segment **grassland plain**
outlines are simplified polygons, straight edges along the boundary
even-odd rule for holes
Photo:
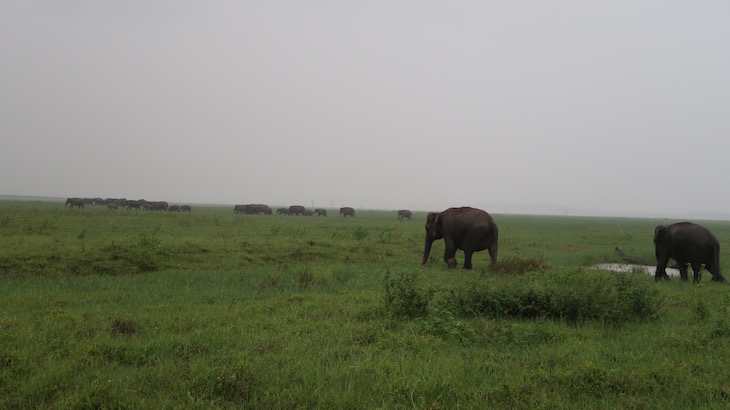
[[[707,274],[699,285],[677,281],[656,284],[649,275],[602,272],[588,267],[596,263],[622,261],[616,247],[633,259],[653,265],[653,229],[661,220],[493,215],[500,229],[500,268],[491,270],[486,252],[474,254],[474,270],[448,269],[442,259],[443,241],[435,242],[429,264],[421,268],[425,214],[416,212],[412,221],[398,222],[395,212],[357,210],[357,218],[317,217],[234,215],[231,207],[194,206],[192,214],[105,210],[102,206],[65,210],[62,203],[3,201],[0,208],[0,408],[578,408],[726,408],[730,402],[729,287],[711,283]],[[730,222],[704,221],[720,240],[722,250],[730,250]],[[730,256],[721,258],[722,269],[729,271]]]

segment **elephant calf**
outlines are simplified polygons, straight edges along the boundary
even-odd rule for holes
[[[654,240],[657,263],[655,280],[669,280],[666,270],[669,259],[673,259],[677,262],[682,281],[688,281],[688,275],[687,264],[691,265],[694,275],[694,282],[701,280],[699,276],[703,263],[713,277],[713,281],[728,283],[721,272],[719,262],[719,243],[715,236],[706,228],[690,222],[683,222],[665,226],[660,225],[655,228]]]

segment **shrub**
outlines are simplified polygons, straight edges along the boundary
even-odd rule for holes
[[[483,283],[473,283],[468,286],[452,290],[446,304],[452,311],[465,315],[526,318],[542,317],[567,320],[569,322],[581,322],[585,320],[595,320],[613,323],[620,323],[633,319],[656,319],[660,305],[660,301],[655,290],[651,288],[637,276],[629,274],[607,274],[578,271],[535,275],[523,281],[509,283],[496,287]]]
[[[547,267],[542,257],[528,258],[512,257],[501,260],[493,270],[492,272],[508,274],[524,274],[528,272],[536,272],[545,270]]]
[[[434,294],[434,290],[420,286],[417,282],[418,276],[417,272],[402,272],[391,277],[390,271],[386,271],[384,278],[385,296],[384,302],[386,310],[397,316],[412,318],[426,316],[428,305]]]
[[[314,280],[314,274],[311,267],[305,266],[297,270],[295,276],[297,284],[301,287],[306,287],[310,285]]]
[[[436,308],[429,315],[419,319],[420,326],[426,333],[446,339],[453,339],[463,343],[467,343],[473,341],[476,336],[476,332],[474,328],[469,326],[449,311]]]
[[[354,239],[358,240],[362,240],[368,237],[368,233],[367,229],[360,225],[357,225],[353,230],[352,235]]]

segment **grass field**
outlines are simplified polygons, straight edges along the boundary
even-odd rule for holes
[[[474,254],[474,270],[449,269],[441,259],[444,241],[434,243],[429,264],[421,268],[425,214],[415,213],[412,221],[398,222],[395,212],[357,210],[357,217],[344,219],[331,209],[329,217],[234,215],[232,207],[194,206],[191,214],[117,210],[89,206],[85,209],[64,209],[63,203],[3,201],[0,210],[0,408],[678,408],[726,408],[730,403],[730,287],[710,282],[706,272],[701,283],[654,282],[653,277],[636,273],[621,274],[590,269],[591,264],[621,261],[617,247],[633,259],[654,265],[653,229],[665,220],[492,215],[500,228],[499,267],[491,271],[487,252]],[[730,273],[730,222],[705,221],[721,243],[723,271]]]

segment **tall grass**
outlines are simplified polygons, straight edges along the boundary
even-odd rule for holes
[[[221,408],[376,408],[656,408],[725,408],[730,400],[730,374],[723,363],[728,363],[730,288],[705,280],[697,285],[675,281],[656,284],[651,276],[595,271],[588,266],[601,262],[620,262],[624,256],[653,264],[652,236],[657,220],[493,215],[500,228],[500,265],[493,271],[486,253],[474,254],[474,270],[448,269],[440,257],[444,242],[435,242],[430,263],[421,269],[425,214],[415,212],[413,221],[398,222],[395,212],[357,210],[357,218],[343,219],[333,212],[327,218],[233,215],[232,207],[194,207],[191,215],[96,208],[66,209],[56,203],[0,202],[0,397],[0,408]],[[730,222],[706,222],[726,250],[730,248]]]

